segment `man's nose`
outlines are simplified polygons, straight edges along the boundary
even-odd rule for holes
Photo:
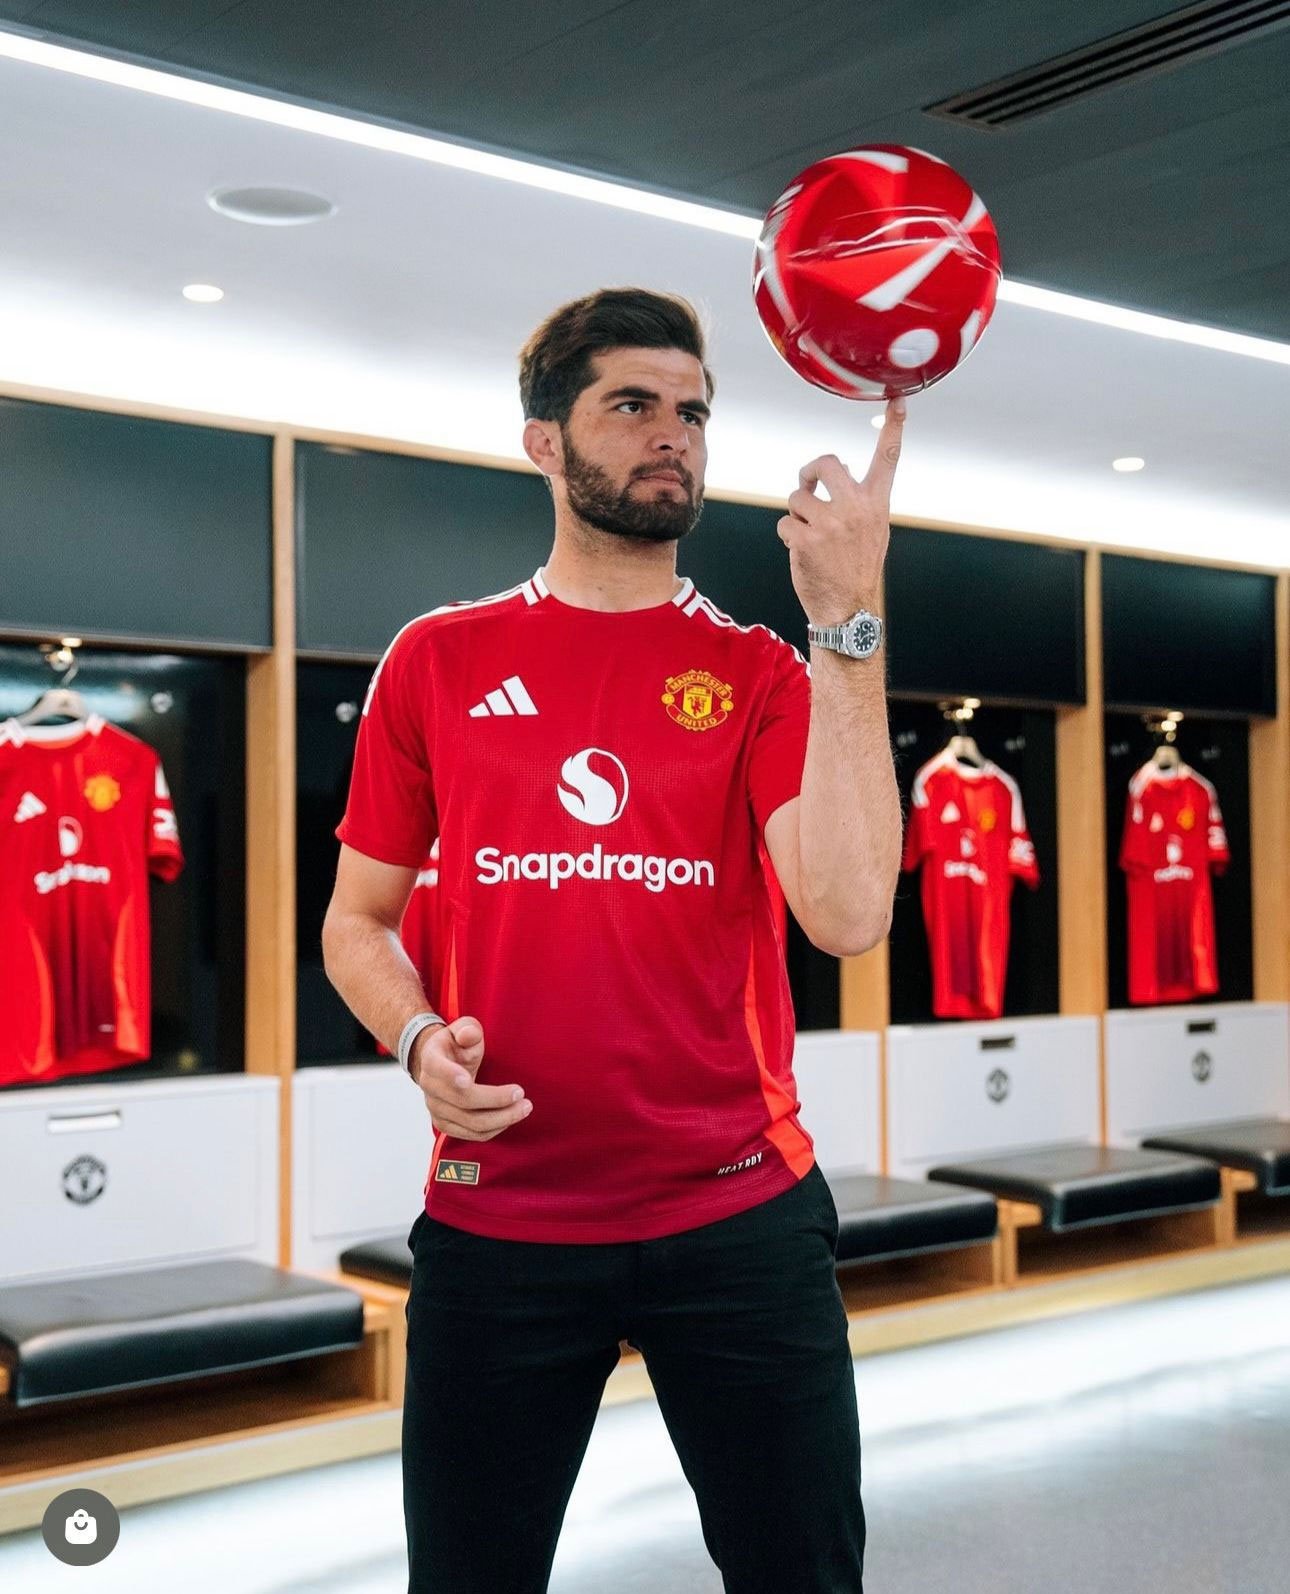
[[[663,430],[656,439],[656,447],[684,453],[688,451],[690,441],[689,432],[682,423],[678,423],[675,429],[668,428]]]

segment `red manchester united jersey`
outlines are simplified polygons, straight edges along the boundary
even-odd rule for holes
[[[83,725],[25,727],[11,719],[0,725],[0,1075],[0,1084],[30,1083],[117,1067],[150,1055],[150,924],[148,872],[171,881],[184,866],[175,816],[159,757],[146,743],[92,715]]]
[[[947,747],[918,770],[914,779],[901,869],[911,871],[922,863],[922,900],[933,973],[933,1011],[937,1016],[981,1019],[998,1018],[1002,1012],[1010,933],[1010,904],[1014,876],[1034,889],[1040,883],[1033,844],[1028,832],[1017,782],[988,760],[981,770],[958,762]]]
[[[401,926],[401,941],[428,990],[434,986],[432,963],[435,890],[438,884],[439,839],[436,835],[423,866],[418,872]]]
[[[427,992],[434,990],[436,983],[432,969],[434,902],[434,892],[438,882],[439,839],[437,835],[423,866],[418,872],[400,928],[401,942],[418,973]],[[392,1055],[382,1042],[377,1041],[377,1053],[383,1056]]]
[[[761,840],[767,817],[800,791],[809,720],[809,665],[799,652],[762,625],[738,626],[685,580],[672,600],[641,610],[608,613],[570,606],[549,593],[542,572],[496,596],[448,604],[405,625],[377,665],[365,701],[341,842],[384,862],[419,868],[434,835],[441,834],[430,1000],[447,1020],[472,1014],[485,1030],[480,1083],[523,1085],[533,1114],[486,1143],[437,1136],[425,1190],[427,1211],[446,1223],[495,1238],[592,1243],[651,1238],[707,1223],[763,1202],[795,1184],[814,1164],[791,1073],[794,1021]]]
[[[1231,859],[1215,787],[1186,764],[1167,770],[1150,761],[1137,771],[1130,783],[1119,862],[1126,875],[1128,930],[1128,994],[1130,1003],[1172,1002],[1214,993],[1218,990],[1215,928],[1210,871],[1222,873]]]

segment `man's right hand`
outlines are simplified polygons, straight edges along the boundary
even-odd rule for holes
[[[474,1082],[484,1056],[483,1028],[474,1017],[462,1016],[447,1025],[428,1026],[414,1038],[409,1073],[423,1091],[435,1131],[457,1138],[487,1142],[528,1115],[532,1106],[518,1085],[480,1086]]]

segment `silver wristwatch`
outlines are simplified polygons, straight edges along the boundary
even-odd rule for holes
[[[862,609],[842,624],[824,627],[808,622],[808,639],[811,644],[830,648],[852,658],[867,659],[877,651],[883,640],[884,628],[882,619],[866,610]]]
[[[397,1047],[397,1057],[403,1071],[410,1074],[410,1054],[413,1043],[422,1030],[432,1025],[443,1025],[447,1022],[434,1012],[426,1011],[414,1015],[407,1021],[400,1035]]]

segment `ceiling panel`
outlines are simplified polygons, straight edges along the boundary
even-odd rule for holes
[[[308,0],[0,0],[0,21],[113,51],[754,212],[766,209],[789,178],[814,157],[863,141],[897,141],[932,149],[964,172],[986,199],[999,225],[1006,273],[1023,280],[1260,335],[1290,339],[1290,90],[1290,30],[1264,35],[1222,53],[1114,87],[1001,131],[956,126],[923,110],[926,105],[1178,10],[1154,0],[1086,0],[1078,7],[1025,0],[848,8],[823,0],[786,8],[780,0],[653,1],[555,0],[541,7],[500,0],[432,4],[422,0],[379,0],[321,6]]]

